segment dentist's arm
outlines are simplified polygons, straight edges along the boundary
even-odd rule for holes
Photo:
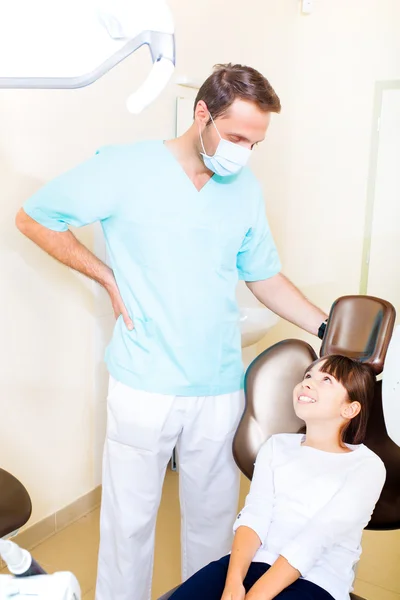
[[[47,183],[26,201],[16,218],[16,225],[21,232],[58,261],[100,283],[109,294],[116,318],[122,315],[127,328],[132,328],[132,322],[125,307],[112,270],[77,240],[70,230],[69,227],[81,227],[97,222],[103,222],[118,215],[123,191],[120,187],[124,179],[118,175],[124,166],[117,148],[102,148],[92,157],[70,170],[65,172]]]
[[[67,266],[94,280],[104,287],[109,294],[116,319],[121,315],[128,329],[132,329],[133,325],[122,299],[112,270],[76,239],[71,231],[55,231],[47,228],[34,220],[21,209],[16,216],[16,225],[19,230],[48,254]]]
[[[77,239],[69,230],[60,232],[49,229],[36,221],[26,214],[25,210],[21,208],[16,217],[16,225],[20,232],[22,233],[47,253],[65,265],[83,274],[99,283],[106,288],[111,287],[115,282],[112,270],[99,259],[82,244]]]
[[[281,317],[312,334],[317,335],[319,327],[327,319],[327,315],[320,309],[314,305],[282,274],[279,273],[267,279],[256,281],[248,281],[246,284],[256,298],[268,308]]]
[[[257,299],[276,314],[314,335],[318,335],[318,329],[327,318],[326,314],[307,300],[304,296],[281,272],[281,265],[275,244],[266,218],[264,201],[260,192],[252,224],[246,234],[237,257],[237,266],[239,278],[244,281]]]

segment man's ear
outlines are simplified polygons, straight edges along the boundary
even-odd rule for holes
[[[207,125],[210,119],[209,112],[206,103],[202,100],[200,100],[197,104],[195,108],[195,121],[196,121],[201,125]]]

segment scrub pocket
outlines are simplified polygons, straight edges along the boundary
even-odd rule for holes
[[[153,365],[151,355],[152,348],[154,343],[154,322],[150,319],[140,318],[133,314],[132,318],[134,325],[133,330],[129,331],[123,320],[122,316],[119,316],[117,322],[114,334],[110,345],[110,349],[116,362],[125,370],[129,371],[135,375],[143,377],[149,374]]]
[[[110,378],[110,382],[107,406],[108,421],[107,426],[107,438],[112,441],[137,450],[154,453],[159,450],[162,434],[173,405],[174,397],[165,395],[146,392],[134,389]]]

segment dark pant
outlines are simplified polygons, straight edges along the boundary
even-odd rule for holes
[[[228,568],[230,556],[226,556],[215,562],[211,563],[195,574],[184,583],[181,586],[170,598],[170,600],[220,600],[224,589]],[[299,579],[276,596],[276,600],[333,600],[332,596],[326,591],[320,587],[310,582],[303,579]],[[250,566],[248,573],[244,581],[244,586],[247,593],[256,582],[271,568],[269,564],[253,562]]]

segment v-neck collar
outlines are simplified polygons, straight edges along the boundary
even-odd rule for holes
[[[216,182],[216,175],[211,176],[209,180],[199,189],[195,185],[186,172],[180,163],[174,155],[166,145],[165,140],[162,140],[161,143],[165,152],[169,155],[172,161],[181,172],[194,192],[198,194],[202,194],[211,186]]]

